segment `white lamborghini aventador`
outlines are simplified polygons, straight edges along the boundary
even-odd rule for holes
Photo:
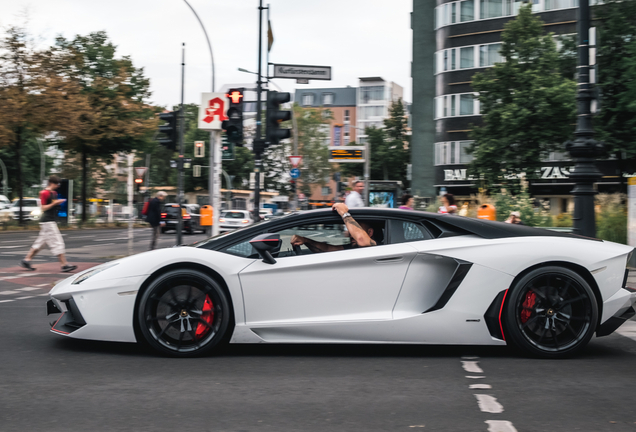
[[[104,264],[62,281],[53,288],[47,306],[48,313],[62,313],[52,327],[52,332],[71,338],[146,343],[159,352],[175,356],[195,356],[216,350],[224,343],[360,343],[513,345],[531,355],[546,357],[570,356],[582,350],[595,333],[600,337],[611,333],[635,313],[636,290],[626,286],[628,257],[632,247],[529,227],[445,215],[390,209],[352,209],[353,218],[373,226],[376,246],[361,248],[351,247],[340,217],[329,210],[296,213],[187,246],[152,251]],[[296,234],[333,245],[343,245],[342,250],[314,254],[304,246],[292,247],[289,240]]]

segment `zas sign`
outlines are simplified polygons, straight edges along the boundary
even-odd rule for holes
[[[228,120],[226,113],[229,105],[229,101],[225,93],[202,93],[202,98],[198,118],[198,128],[204,130],[221,130],[223,121]]]

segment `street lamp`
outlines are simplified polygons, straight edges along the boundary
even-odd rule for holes
[[[572,193],[574,197],[573,233],[589,237],[596,237],[594,197],[597,193],[594,189],[594,182],[600,178],[601,174],[595,164],[595,159],[603,153],[604,145],[594,139],[594,131],[592,123],[591,105],[592,95],[589,72],[589,29],[590,17],[589,0],[579,0],[577,31],[578,31],[578,82],[577,105],[577,122],[574,141],[569,141],[565,143],[566,150],[570,153],[575,163],[574,171],[570,174],[575,183]]]

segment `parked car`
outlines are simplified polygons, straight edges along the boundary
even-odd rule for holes
[[[200,224],[200,214],[196,213],[192,210],[192,205],[184,204],[181,207],[183,223],[183,230],[189,234],[193,234],[197,229],[205,233],[205,228],[202,228]],[[178,216],[179,204],[175,203],[169,203],[165,205],[161,214],[161,221],[166,223],[162,228],[162,233],[171,230],[176,230],[178,223]]]
[[[252,217],[250,212],[246,210],[226,210],[221,213],[219,220],[219,232],[233,231],[237,229],[246,227],[254,224]]]
[[[22,203],[22,216],[23,220],[39,221],[41,215],[41,204],[40,199],[34,198],[23,198]],[[12,216],[13,220],[19,220],[20,204],[18,199],[14,199],[14,200],[11,206]]]
[[[11,202],[6,196],[2,195],[0,195],[0,210],[2,210],[10,207],[11,206]]]

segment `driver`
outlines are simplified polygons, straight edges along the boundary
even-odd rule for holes
[[[338,203],[333,205],[332,210],[336,211],[342,217],[347,229],[351,240],[350,244],[344,245],[333,245],[322,242],[318,242],[309,238],[304,237],[297,235],[292,236],[291,241],[292,246],[306,245],[312,252],[316,253],[342,250],[361,247],[375,246],[377,244],[372,238],[374,232],[373,228],[364,222],[357,223],[349,213],[347,205],[343,203]]]

